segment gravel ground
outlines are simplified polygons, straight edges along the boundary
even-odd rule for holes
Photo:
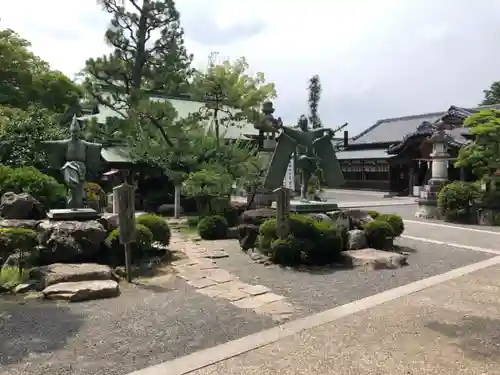
[[[266,267],[251,261],[247,255],[241,252],[235,241],[226,251],[230,254],[230,258],[220,259],[216,262],[222,267],[238,276],[245,282],[264,285],[271,288],[274,292],[288,298],[296,310],[296,317],[306,316],[312,313],[319,312],[425,278],[446,272],[450,270],[492,257],[492,255],[468,250],[408,240],[400,239],[399,244],[413,250],[409,257],[409,265],[400,269],[389,270],[366,271],[359,269],[332,270],[301,272],[286,269],[275,266]]]
[[[127,286],[122,289],[122,295],[115,299],[92,301],[73,304],[27,300],[21,304],[16,300],[0,299],[0,374],[19,375],[80,375],[113,375],[124,374],[260,331],[275,325],[271,319],[235,307],[226,302],[206,297],[195,292],[180,279],[173,278],[166,288],[160,288]]]

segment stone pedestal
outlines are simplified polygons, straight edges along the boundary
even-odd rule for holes
[[[271,206],[275,200],[275,193],[273,193],[273,191],[266,189],[261,188],[263,189],[258,189],[258,190],[254,197],[251,205],[249,209],[263,208],[267,207],[271,207]],[[252,194],[248,194],[247,197],[247,204],[250,204],[250,200],[252,199]]]
[[[90,208],[83,208],[79,209],[56,209],[50,210],[47,214],[48,218],[53,221],[80,221],[95,220],[100,218],[101,214],[95,210]]]
[[[292,200],[290,202],[290,209],[289,207],[290,212],[301,213],[324,213],[337,210],[338,206],[335,202],[311,201]],[[273,202],[271,207],[276,209],[276,202]]]

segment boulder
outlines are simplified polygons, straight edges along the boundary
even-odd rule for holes
[[[332,221],[332,220],[327,214],[321,213],[312,213],[308,215],[316,220],[321,221],[333,222]]]
[[[20,265],[20,260],[24,263],[22,268],[30,268],[39,264],[40,256],[40,250],[38,246],[28,251],[24,251],[23,254],[18,252],[10,254],[6,259],[4,264],[3,264],[2,268],[18,268]]]
[[[42,291],[44,298],[54,300],[66,300],[70,302],[77,302],[97,299],[117,297],[120,293],[119,286],[117,282],[113,280],[92,280],[88,281],[66,282],[54,284],[47,287]]]
[[[351,222],[349,217],[346,212],[339,210],[335,210],[337,211],[332,211],[327,213],[327,216],[335,223],[338,228],[348,231],[351,227]]]
[[[357,250],[362,249],[367,247],[367,239],[365,234],[363,230],[355,229],[353,230],[348,231],[348,250]]]
[[[353,267],[364,267],[371,270],[400,268],[407,265],[407,256],[402,254],[369,248],[369,249],[356,250],[352,251],[344,251],[342,254],[347,264]]]
[[[231,227],[229,228],[228,228],[226,236],[227,239],[239,239],[238,227]]]
[[[362,230],[367,223],[373,221],[373,218],[369,215],[367,211],[363,210],[355,209],[350,209],[344,211],[350,219],[351,227],[350,229],[360,229]]]
[[[41,203],[29,194],[23,193],[18,194],[11,192],[7,192],[1,197],[0,204],[0,216],[7,219],[12,219],[25,220],[29,219],[38,220],[42,219],[46,217],[46,213],[45,209]]]
[[[42,261],[46,264],[62,262],[70,262],[87,261],[93,259],[97,254],[106,238],[107,234],[106,230],[100,222],[95,220],[83,221],[52,221],[44,220],[39,223],[36,230],[39,232],[40,242],[47,250],[42,255]]]
[[[257,240],[259,233],[259,226],[251,224],[241,224],[237,227],[238,235],[238,239],[242,250],[246,251],[250,249],[254,249],[256,245]]]
[[[0,228],[19,228],[36,230],[36,228],[40,221],[38,220],[27,220],[7,219],[3,219],[5,220],[0,220]]]
[[[29,279],[38,281],[43,289],[51,285],[61,283],[98,280],[117,280],[116,276],[109,266],[92,263],[70,264],[55,263],[50,265],[34,268],[29,271]]]
[[[269,208],[257,208],[259,209],[248,210],[242,213],[240,218],[242,223],[247,224],[251,224],[259,226],[265,221],[272,218],[276,218],[276,210]]]
[[[174,216],[175,212],[175,204],[161,204],[157,209],[158,214],[163,215],[161,216],[166,216],[170,217]],[[180,213],[182,214],[184,212],[182,206],[180,208]]]
[[[337,226],[344,228],[348,230],[355,229],[363,229],[367,222],[368,223],[374,219],[369,215],[367,211],[356,209],[346,209],[344,210],[339,210],[328,212],[327,214],[331,219],[337,223]]]

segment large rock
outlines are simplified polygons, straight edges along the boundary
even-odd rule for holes
[[[355,230],[350,230],[348,233],[348,250],[357,250],[362,249],[367,247],[367,239],[365,234],[363,230],[353,229]]]
[[[93,280],[89,281],[65,282],[51,285],[45,288],[42,292],[44,298],[49,299],[66,300],[72,302],[77,302],[97,299],[117,297],[120,293],[119,286],[117,282],[113,280]]]
[[[355,209],[343,209],[345,210],[340,210],[328,212],[327,214],[331,219],[337,223],[337,226],[342,227],[348,230],[354,229],[358,229],[362,230],[367,223],[374,219],[369,215],[367,211],[363,210]]]
[[[95,220],[83,221],[52,221],[44,220],[37,225],[37,230],[40,234],[40,243],[47,249],[42,255],[42,261],[46,264],[62,262],[72,262],[87,261],[93,259],[97,254],[106,238],[107,233],[105,228],[100,222]]]
[[[241,222],[245,224],[251,224],[260,226],[263,222],[269,219],[276,217],[276,210],[271,208],[257,208],[259,209],[247,210],[241,214]]]
[[[407,264],[407,256],[402,254],[368,248],[370,249],[347,251],[342,252],[347,264],[354,267],[364,267],[371,270],[400,268]]]
[[[7,192],[1,197],[0,204],[0,216],[7,219],[18,219],[23,220],[30,219],[39,220],[46,217],[46,211],[41,203],[29,194],[23,193],[18,194],[11,192]]]
[[[308,215],[316,220],[321,221],[323,221],[332,222],[332,220],[327,214],[323,213],[312,213]]]
[[[40,221],[38,220],[27,220],[7,219],[3,219],[5,220],[0,220],[0,228],[19,228],[36,230],[36,228]]]
[[[109,266],[92,263],[72,264],[65,264],[57,263],[49,265],[34,268],[29,271],[29,278],[38,281],[43,289],[48,286],[60,283],[99,280],[117,280],[116,276]]]

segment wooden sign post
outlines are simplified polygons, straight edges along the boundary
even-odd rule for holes
[[[285,187],[281,187],[273,191],[276,195],[276,214],[277,230],[277,234],[279,238],[284,238],[288,237],[289,233],[289,226],[288,217],[290,209],[291,190]]]
[[[132,282],[131,265],[131,243],[136,241],[135,210],[135,187],[125,182],[112,190],[115,196],[115,201],[118,206],[118,218],[120,231],[119,236],[120,243],[124,245],[125,251],[125,259],[126,277],[128,282]]]

